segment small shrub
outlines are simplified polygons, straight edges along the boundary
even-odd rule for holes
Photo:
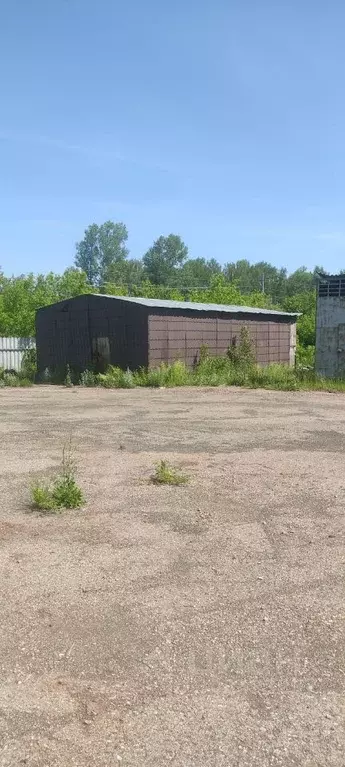
[[[115,366],[110,366],[104,374],[97,374],[97,380],[100,386],[107,388],[132,388],[135,386],[134,379],[134,374],[130,370],[124,371],[120,368]]]
[[[23,376],[22,373],[18,374],[14,372],[10,372],[4,371],[0,376],[0,388],[9,387],[29,387],[33,385],[33,379],[29,378]]]
[[[189,480],[189,476],[182,473],[172,466],[165,460],[161,460],[156,466],[155,473],[151,476],[151,480],[154,484],[158,484],[179,485],[186,484]]]
[[[122,381],[123,388],[133,388],[135,387],[134,376],[132,372],[128,369],[124,372],[123,376]]]
[[[19,380],[19,386],[22,387],[32,387],[34,383],[32,379],[30,378],[20,377]]]
[[[192,374],[183,362],[178,360],[171,364],[161,363],[157,368],[141,369],[134,374],[134,384],[138,386],[157,387],[171,387],[188,385],[192,383]]]
[[[84,499],[82,491],[77,484],[75,477],[75,472],[76,468],[72,448],[71,440],[63,448],[61,471],[55,478],[52,484],[48,485],[44,483],[36,482],[31,489],[31,503],[33,508],[43,511],[51,511],[61,509],[74,509],[79,508],[83,505]]]
[[[138,371],[135,375],[135,380],[138,386],[151,387],[160,387],[165,386],[165,372],[166,364],[162,363],[159,367],[150,369],[147,370],[143,368]]]
[[[73,475],[67,476],[62,475],[55,482],[52,491],[52,495],[53,501],[57,508],[75,509],[81,507],[84,501],[83,494]]]
[[[199,351],[199,363],[202,363],[209,358],[210,354],[209,353],[209,348],[208,344],[202,344]]]
[[[64,385],[69,388],[73,387],[73,385],[70,367],[69,364],[67,364],[66,369],[66,376],[64,381]]]
[[[31,502],[32,508],[42,511],[52,511],[58,509],[54,499],[52,489],[47,485],[39,482],[32,484],[31,491]]]
[[[33,382],[35,380],[37,368],[37,355],[36,348],[25,349],[23,356],[21,367],[21,372],[24,379],[29,379]]]
[[[12,373],[7,373],[5,372],[3,377],[4,385],[8,387],[19,387],[20,385],[20,381],[17,375],[15,375]]]
[[[301,366],[305,367],[314,368],[315,362],[315,346],[311,345],[303,347],[299,344],[297,344],[296,356],[296,360],[297,366]]]
[[[239,367],[249,367],[255,365],[255,355],[248,328],[242,326],[240,333],[240,339],[238,345],[235,337],[227,350],[227,357],[232,364]]]
[[[89,370],[86,370],[81,373],[80,378],[80,386],[85,387],[94,387],[98,385],[98,381],[97,376],[94,372]]]

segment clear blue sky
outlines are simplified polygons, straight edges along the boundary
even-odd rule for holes
[[[222,262],[239,259],[268,260],[291,271],[300,265],[322,264],[331,271],[345,266],[345,134],[344,63],[345,4],[339,1],[295,0],[288,2],[257,0],[83,0],[1,0],[0,11],[1,118],[0,123],[0,262],[6,274],[30,271],[59,271],[73,263],[74,247],[87,225],[109,219],[124,221],[129,229],[131,257],[140,257],[159,234],[180,233],[193,256],[215,257]]]

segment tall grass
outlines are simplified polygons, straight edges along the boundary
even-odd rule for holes
[[[13,388],[24,387],[28,387],[33,386],[33,381],[31,378],[27,377],[21,372],[7,372],[0,368],[0,388],[9,387]]]
[[[204,386],[233,386],[291,391],[300,390],[345,391],[345,380],[329,380],[316,375],[311,364],[307,365],[302,363],[312,362],[312,349],[302,361],[301,354],[299,365],[296,369],[283,364],[272,364],[261,368],[256,362],[253,348],[248,329],[242,327],[238,343],[234,341],[229,347],[225,357],[210,357],[207,345],[203,345],[200,349],[198,362],[193,369],[187,368],[185,364],[178,360],[170,364],[163,362],[154,369],[140,369],[134,372],[125,371],[118,367],[110,366],[104,375],[86,371],[81,375],[80,386],[98,386],[106,388],[161,387]]]
[[[227,358],[210,357],[202,360],[193,370],[188,369],[183,362],[177,361],[171,364],[161,363],[156,369],[141,369],[134,372],[122,370],[113,366],[104,374],[95,375],[87,384],[107,388],[127,388],[141,387],[168,388],[186,386],[232,386],[290,391],[302,390],[339,391],[345,391],[345,380],[339,379],[328,379],[318,376],[311,370],[295,369],[283,364],[271,364],[265,367],[254,364],[247,365],[235,364]]]

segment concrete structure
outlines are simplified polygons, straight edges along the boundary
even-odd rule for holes
[[[179,359],[191,366],[197,361],[201,346],[207,344],[211,355],[224,355],[231,343],[237,343],[242,326],[248,328],[258,362],[263,365],[273,362],[279,362],[293,365],[295,360],[296,332],[296,314],[249,307],[169,301],[140,298],[120,297],[92,294],[69,299],[38,310],[36,320],[36,336],[39,373],[48,368],[55,370],[65,368],[67,364],[78,371],[92,368],[102,370],[110,363],[125,368],[154,367],[163,361],[169,363]]]
[[[320,275],[317,291],[316,336],[316,372],[321,375],[332,378],[345,376],[345,275]]]

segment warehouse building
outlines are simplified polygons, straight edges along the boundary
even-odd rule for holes
[[[65,368],[68,363],[76,372],[92,368],[100,371],[110,364],[134,370],[139,367],[154,367],[163,361],[169,363],[179,359],[191,366],[197,361],[201,346],[208,345],[210,355],[224,356],[230,344],[236,344],[242,327],[248,328],[258,363],[263,365],[273,362],[294,365],[296,342],[296,314],[242,306],[194,303],[142,298],[122,297],[92,294],[76,297],[39,309],[36,318],[36,337],[38,361],[38,371],[42,373],[47,367],[53,371]]]
[[[328,275],[320,274],[317,292],[315,365],[317,373],[325,377],[336,378],[345,376],[345,275]]]

